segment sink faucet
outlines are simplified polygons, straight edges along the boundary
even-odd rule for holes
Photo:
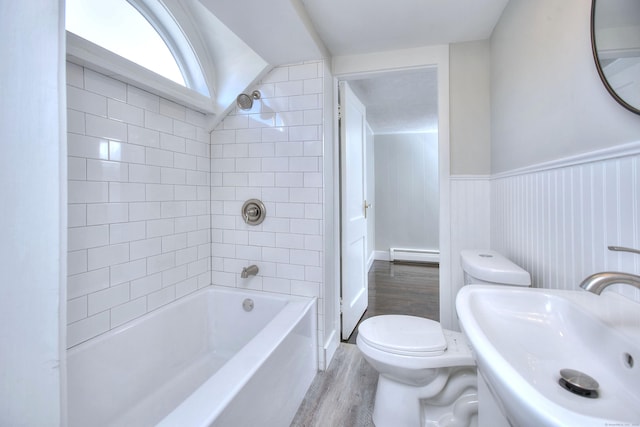
[[[605,288],[611,285],[620,283],[630,285],[640,289],[640,276],[628,273],[616,272],[603,272],[593,274],[584,279],[580,285],[581,288],[587,291],[600,295]],[[614,251],[619,251],[640,254],[640,250],[629,248],[614,246],[609,246],[608,249]]]
[[[582,289],[592,292],[598,295],[608,286],[619,283],[631,285],[639,289],[640,289],[640,276],[628,273],[614,272],[602,272],[593,274],[584,279],[580,285]]]

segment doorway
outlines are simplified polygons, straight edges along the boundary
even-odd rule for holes
[[[360,312],[353,313],[350,300],[345,301],[344,296],[353,295],[363,284],[354,282],[352,274],[346,276],[344,272],[364,271],[365,287],[367,278],[374,278],[373,291],[378,284],[388,287],[376,296],[379,305],[383,294],[402,302],[402,291],[410,293],[403,283],[398,283],[397,289],[389,288],[393,274],[375,281],[375,276],[396,269],[402,271],[401,265],[395,267],[387,261],[395,259],[401,261],[404,254],[414,261],[424,253],[429,253],[429,261],[439,261],[438,255],[440,247],[439,224],[440,204],[438,116],[438,71],[436,67],[382,73],[365,77],[356,76],[345,80],[352,93],[366,110],[366,128],[362,131],[365,147],[361,167],[352,160],[344,161],[344,132],[340,130],[341,140],[341,242],[350,234],[349,223],[343,220],[352,215],[347,204],[351,202],[363,210],[361,217],[365,219],[364,262],[348,255],[343,241],[341,264],[341,283],[342,341],[356,335],[345,324],[345,319],[355,327],[354,316],[363,317],[365,306],[360,305]],[[438,284],[439,271],[436,266],[421,273],[411,272],[408,276],[422,274],[428,278],[430,312],[412,311],[409,307],[403,313],[402,304],[394,306],[396,314],[414,314],[439,319]],[[353,201],[354,194],[346,198],[344,181],[353,180],[353,170],[361,174],[364,182],[362,200]],[[340,99],[342,116],[340,125],[343,129],[351,123],[349,116],[345,111],[344,99]],[[420,271],[420,266],[407,266],[406,271]],[[353,266],[353,262],[366,264]],[[434,312],[433,294],[436,298]]]
[[[401,314],[421,317],[439,321],[439,268],[437,264],[401,262],[395,262],[376,260],[368,272],[369,302],[368,308],[362,317],[360,323],[368,318],[379,315],[394,314]],[[346,342],[355,345],[358,332],[356,328]]]

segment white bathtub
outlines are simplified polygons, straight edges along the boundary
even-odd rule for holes
[[[288,426],[317,371],[316,299],[286,296],[211,287],[180,300],[88,342],[69,349],[67,356],[68,382],[68,418],[70,427],[101,426],[169,426],[174,427],[219,426]],[[248,312],[243,309],[243,301],[248,298],[254,301],[254,309]]]

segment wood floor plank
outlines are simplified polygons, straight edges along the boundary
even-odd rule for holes
[[[324,372],[319,372],[312,384],[290,427],[373,427],[372,413],[378,374],[363,358],[355,345],[346,343],[341,343],[328,369]]]

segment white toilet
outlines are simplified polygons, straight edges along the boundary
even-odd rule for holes
[[[379,373],[373,416],[375,427],[477,426],[477,375],[471,351],[462,333],[442,329],[438,322],[420,317],[401,315],[381,315],[364,320],[358,328],[357,345],[364,357]],[[530,275],[526,271],[496,252],[484,250],[466,250],[461,252],[461,262],[465,277],[464,284],[490,284],[530,286]]]

